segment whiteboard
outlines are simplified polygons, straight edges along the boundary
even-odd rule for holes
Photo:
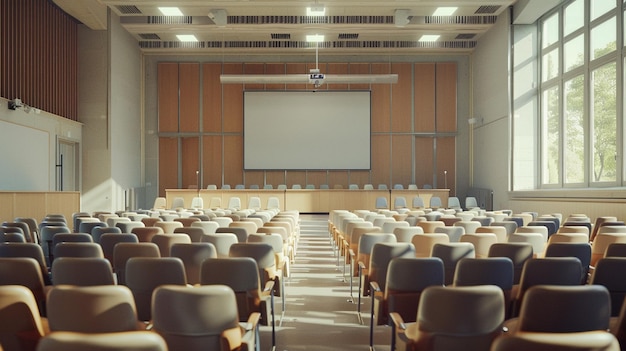
[[[369,91],[245,91],[244,96],[244,169],[249,170],[369,170],[371,165],[371,100]]]
[[[49,146],[49,136],[48,132],[19,125],[3,121],[0,121],[0,140],[2,144],[0,147],[0,190],[9,191],[49,191],[49,172],[50,168],[49,159],[50,155]]]

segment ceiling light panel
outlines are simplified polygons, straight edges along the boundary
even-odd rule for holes
[[[159,7],[158,9],[160,10],[163,15],[168,16],[184,16],[180,9],[177,7]]]
[[[324,16],[325,14],[325,7],[322,5],[312,5],[314,6],[307,7],[307,10],[306,15],[309,16]]]
[[[422,35],[422,37],[417,41],[422,42],[433,42],[438,40],[440,36],[441,35]]]
[[[196,35],[177,35],[177,38],[182,42],[196,42],[199,40],[194,36]]]
[[[433,16],[450,16],[455,13],[458,8],[456,7],[438,7],[433,14]]]
[[[323,42],[324,40],[324,35],[315,34],[313,35],[306,35],[306,41],[309,42]]]

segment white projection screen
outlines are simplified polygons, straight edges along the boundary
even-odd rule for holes
[[[371,150],[370,141],[371,119],[370,91],[244,91],[244,169],[249,170],[370,170]]]

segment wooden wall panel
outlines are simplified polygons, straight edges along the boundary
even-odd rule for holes
[[[267,171],[265,172],[266,184],[271,184],[275,190],[280,184],[286,184],[285,177],[285,172],[283,171]]]
[[[220,189],[222,182],[222,135],[211,135],[209,136],[204,136],[202,140],[203,153],[202,154],[202,164],[203,184],[205,188],[210,184],[216,184]]]
[[[306,63],[286,63],[286,74],[308,74],[309,68]],[[303,84],[286,84],[286,90],[302,90],[307,89],[307,84],[301,83]]]
[[[261,75],[265,73],[265,65],[262,63],[245,63],[243,66],[243,74],[257,74]],[[244,90],[264,90],[264,84],[263,84],[244,83]]]
[[[307,179],[306,183],[315,185],[316,188],[321,188],[319,187],[323,184],[328,184],[327,181],[327,172],[325,171],[308,171],[307,174]]]
[[[203,132],[220,132],[222,128],[222,85],[220,82],[220,77],[222,69],[221,63],[207,63],[202,65],[202,82],[203,86],[202,93],[203,94],[202,103]]]
[[[349,66],[349,74],[370,74],[370,64],[368,63],[350,63]],[[370,88],[370,84],[350,84],[349,87],[350,90],[369,90]]]
[[[349,175],[349,184],[356,184],[358,185],[360,189],[362,189],[364,185],[370,183],[370,171],[351,171]]]
[[[243,184],[243,137],[239,135],[224,135],[224,167],[223,171],[225,184],[230,184],[232,188],[237,184]]]
[[[223,132],[243,132],[243,84],[225,84],[222,86],[223,92],[223,118]],[[225,63],[223,67],[224,74],[243,74],[243,65],[239,63]]]
[[[196,188],[200,185],[198,181],[198,176],[195,171],[200,171],[199,158],[199,137],[185,137],[181,139],[181,154],[182,176],[182,188]]]
[[[286,184],[288,188],[292,188],[294,184],[299,184],[303,189],[306,185],[306,172],[304,171],[288,171],[287,174],[287,184]]]
[[[455,137],[438,137],[436,140],[437,157],[436,162],[437,172],[436,172],[438,181],[437,183],[439,188],[443,188],[447,187],[450,191],[450,195],[455,197],[456,191],[455,152],[456,148]],[[446,175],[444,171],[447,171],[447,177]]]
[[[326,73],[322,69],[321,73],[330,74],[348,74],[349,72],[348,63],[328,63],[326,66]],[[349,84],[326,84],[328,90],[349,90]]]
[[[348,188],[348,172],[346,171],[330,171],[328,174],[328,183],[330,188],[333,189],[341,188],[346,189]]]
[[[386,132],[390,131],[391,105],[391,96],[392,84],[374,84],[371,88],[372,94],[371,98],[372,112],[372,132]],[[371,74],[391,74],[391,68],[390,64],[380,63],[375,63],[371,65]]]
[[[414,91],[415,121],[415,132],[435,132],[435,100],[436,96],[435,91],[435,63],[418,63],[414,65],[415,85]]]
[[[69,119],[78,121],[78,38],[78,22],[49,1],[34,0],[10,1],[0,1],[0,64],[0,96],[9,99],[19,98],[26,104]]]
[[[390,139],[392,138],[388,135],[383,134],[381,135],[373,135],[372,138],[372,175],[371,173],[372,184],[376,185],[382,183],[389,185],[390,180],[391,160],[390,154],[391,150]]]
[[[437,129],[438,132],[456,132],[456,116],[457,102],[456,98],[457,92],[457,70],[456,63],[436,63],[436,107]]]
[[[408,63],[393,63],[391,67],[391,73],[395,73],[398,74],[398,82],[392,85],[392,99],[391,132],[405,132],[413,130],[411,125],[412,119],[411,115],[412,111],[412,64]]]
[[[280,74],[285,74],[285,64],[283,63],[269,63],[265,65],[265,74],[271,75]],[[265,87],[266,90],[285,90],[285,84],[266,84]]]
[[[409,135],[394,135],[392,138],[392,172],[391,183],[392,185],[399,184],[403,184],[404,188],[407,188],[409,183],[411,183],[413,164],[411,158],[405,156],[412,154],[413,143],[412,142],[413,136]]]
[[[179,132],[178,121],[179,104],[178,95],[178,82],[179,78],[178,63],[158,63],[158,70],[158,132]]]
[[[434,139],[430,137],[415,137],[415,184],[417,184],[419,188],[423,188],[426,183],[434,187],[433,173],[434,161]]]
[[[178,138],[167,138],[161,137],[159,140],[159,196],[164,197],[165,195],[165,189],[174,189],[179,187],[178,182]]]
[[[264,171],[245,171],[245,182],[246,188],[250,188],[251,185],[255,185],[262,189],[264,185],[263,180]]]
[[[200,65],[197,63],[179,63],[179,108],[180,132],[199,132],[200,112]]]

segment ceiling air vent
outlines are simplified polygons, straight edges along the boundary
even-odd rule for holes
[[[160,40],[161,38],[155,33],[143,33],[139,34],[139,36],[141,39],[148,40]]]
[[[501,5],[483,5],[485,6],[480,6],[475,12],[475,14],[493,14],[497,12],[501,7]]]
[[[291,39],[291,35],[288,33],[271,33],[271,39],[276,40],[287,40]]]
[[[192,24],[192,16],[149,16],[148,19],[148,23],[153,24]]]
[[[468,33],[464,34],[458,34],[455,38],[455,40],[467,40],[472,39],[477,35],[474,33]]]
[[[121,14],[142,14],[142,12],[136,6],[132,5],[118,5],[116,7]]]
[[[358,39],[359,35],[358,33],[341,33],[338,35],[338,39],[343,40],[354,40]]]

